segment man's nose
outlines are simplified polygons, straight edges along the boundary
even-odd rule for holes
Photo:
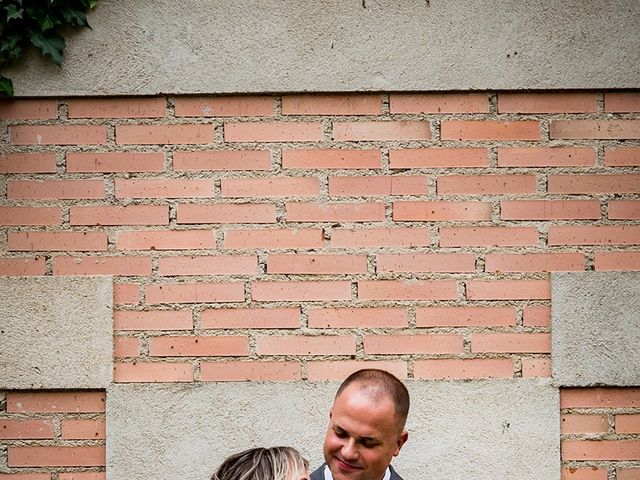
[[[357,447],[354,439],[348,439],[343,445],[341,453],[343,458],[346,460],[352,460],[356,458],[358,454]]]

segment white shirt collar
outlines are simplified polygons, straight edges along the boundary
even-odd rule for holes
[[[324,480],[333,480],[332,474],[331,474],[330,470],[327,465],[325,465],[324,474]],[[391,473],[389,467],[387,467],[385,473],[385,474],[382,480],[390,480],[391,476]]]

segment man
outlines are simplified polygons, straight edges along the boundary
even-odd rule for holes
[[[409,394],[403,383],[394,376],[386,371],[374,369],[363,369],[350,375],[339,388],[329,415],[329,423],[323,446],[325,463],[310,476],[310,480],[403,480],[390,465],[392,458],[397,455],[408,438],[408,432],[404,429],[409,408]]]

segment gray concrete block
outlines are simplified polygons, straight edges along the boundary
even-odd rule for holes
[[[314,468],[322,463],[322,445],[330,408],[338,383],[333,382],[230,383],[176,385],[114,384],[107,389],[107,480],[173,480],[177,478],[206,479],[227,455],[254,446],[290,445],[299,449],[310,461]],[[560,480],[559,421],[559,392],[547,380],[520,380],[461,382],[406,381],[413,400],[408,422],[409,440],[393,464],[406,480],[472,478],[476,480],[494,480],[498,478],[516,478],[520,480]]]
[[[640,53],[637,36],[640,25],[640,4],[635,0],[621,0],[605,5],[581,0],[524,2],[517,0],[459,0],[455,1],[395,0],[270,0],[266,1],[154,0],[102,0],[88,18],[93,28],[70,35],[61,70],[35,51],[19,64],[5,70],[4,75],[13,79],[17,96],[121,95],[151,95],[161,93],[234,93],[324,91],[379,91],[516,89],[633,88],[640,87]]]
[[[640,386],[640,275],[636,272],[565,272],[552,274],[552,375],[558,386],[588,386],[599,385],[622,386]]]
[[[105,388],[112,380],[113,360],[112,277],[61,277],[0,277],[0,372],[0,389],[72,389]]]

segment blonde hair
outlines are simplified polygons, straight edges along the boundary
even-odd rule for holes
[[[230,456],[224,461],[213,475],[210,480],[289,480],[293,477],[297,480],[307,476],[308,462],[295,448],[278,446],[269,448],[258,447],[243,451]]]

